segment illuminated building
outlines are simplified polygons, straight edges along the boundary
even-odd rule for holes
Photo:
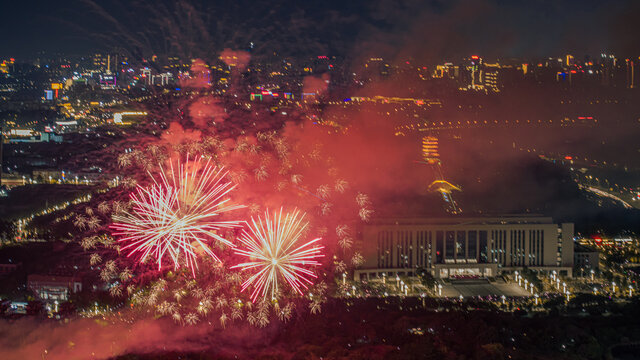
[[[563,276],[572,276],[574,257],[574,228],[572,223],[555,224],[550,217],[528,216],[505,216],[486,218],[406,218],[373,220],[363,226],[360,247],[365,260],[363,266],[354,272],[355,280],[399,275],[414,276],[418,268],[425,269],[438,278],[445,278],[458,276],[489,277],[498,275],[503,271],[514,271],[526,267],[531,270],[547,272],[556,271]]]
[[[426,162],[431,164],[440,162],[440,157],[438,151],[438,141],[437,137],[431,136],[424,136],[422,142],[423,160]]]
[[[470,63],[466,68],[471,72],[470,87],[475,90],[482,82],[483,76],[483,70],[481,66],[482,64],[482,58],[476,55],[474,55],[469,59]]]
[[[599,269],[599,252],[595,250],[585,246],[576,243],[574,249],[574,264],[576,269],[591,270],[595,270]]]
[[[2,62],[0,62],[0,74],[9,74],[13,68],[15,63],[15,59],[13,58],[8,59],[10,60],[2,60]]]
[[[94,54],[92,61],[93,68],[99,71],[105,71],[107,68],[108,58],[105,56],[101,54]]]
[[[435,70],[432,76],[435,78],[439,78],[458,79],[459,75],[460,66],[455,66],[451,63],[445,63],[442,65],[437,65]]]
[[[108,72],[107,73],[99,75],[99,81],[102,89],[114,89],[116,86],[117,79],[115,74],[110,74],[112,73]]]
[[[47,302],[60,301],[67,301],[71,292],[74,293],[82,291],[82,284],[80,280],[72,276],[59,276],[37,275],[31,274],[33,275],[28,275],[28,288],[40,299]]]
[[[436,175],[436,180],[431,183],[428,190],[434,192],[439,192],[446,204],[447,211],[452,214],[459,214],[461,211],[453,197],[452,191],[461,191],[461,189],[445,180],[442,169],[440,157],[438,151],[438,139],[434,136],[424,136],[422,144],[422,151],[424,163],[432,167]]]
[[[487,90],[495,92],[499,92],[500,91],[498,83],[498,70],[496,69],[485,70],[484,83],[484,85]]]
[[[574,65],[575,64],[575,60],[573,56],[571,55],[566,55],[566,59],[565,64],[566,67],[570,67]]]
[[[127,111],[129,112],[120,112],[112,114],[114,115],[113,119],[115,124],[124,125],[129,125],[131,124],[131,120],[136,117],[146,116],[148,112],[131,111]]]
[[[173,78],[173,74],[166,72],[168,73],[164,73],[156,75],[152,75],[149,77],[151,86],[152,85],[164,86],[168,85]]]

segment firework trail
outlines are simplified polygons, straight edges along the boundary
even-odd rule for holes
[[[302,235],[308,225],[297,209],[290,213],[284,213],[281,208],[279,212],[274,212],[273,217],[266,211],[264,219],[251,219],[248,231],[244,229],[239,241],[244,245],[245,249],[236,248],[234,253],[248,258],[249,261],[234,266],[231,268],[239,268],[244,271],[257,271],[242,283],[242,292],[253,284],[254,288],[250,298],[254,302],[259,295],[266,298],[269,293],[273,299],[279,291],[279,279],[283,278],[297,293],[302,294],[301,288],[305,289],[312,284],[311,278],[318,277],[304,266],[317,266],[321,264],[315,259],[325,256],[320,252],[324,247],[313,245],[322,239],[318,238],[302,243]]]
[[[225,198],[236,186],[224,179],[227,173],[221,168],[214,167],[209,161],[203,162],[199,159],[190,162],[188,158],[184,164],[178,163],[176,167],[171,163],[167,172],[160,166],[159,179],[153,178],[154,184],[148,187],[138,186],[136,191],[130,195],[133,206],[131,211],[114,216],[115,223],[110,227],[115,230],[114,235],[121,237],[117,240],[126,244],[121,250],[129,250],[128,257],[138,253],[143,262],[151,255],[156,258],[159,270],[166,255],[171,259],[176,269],[183,265],[190,269],[195,278],[196,259],[200,249],[217,261],[219,260],[207,243],[211,240],[230,246],[234,246],[231,242],[216,233],[221,230],[241,227],[241,221],[219,221],[220,214],[239,209],[245,206],[228,204],[229,199]]]

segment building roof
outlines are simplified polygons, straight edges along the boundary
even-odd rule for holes
[[[582,245],[578,243],[574,243],[574,253],[589,253],[598,252],[596,249]]]
[[[552,218],[538,215],[502,215],[504,216],[472,217],[439,217],[435,218],[431,217],[411,218],[380,218],[372,219],[368,224],[375,225],[387,225],[391,224],[400,225],[484,225],[503,225],[526,224],[554,224]]]
[[[27,281],[29,284],[34,283],[40,283],[63,284],[69,284],[75,282],[80,282],[79,278],[75,276],[57,276],[47,275],[31,274],[27,276]]]

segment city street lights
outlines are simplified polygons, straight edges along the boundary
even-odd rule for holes
[[[629,286],[629,297],[632,297],[633,295],[633,288],[630,284]]]
[[[612,291],[614,295],[616,292],[616,283],[614,282],[612,282]]]
[[[400,287],[399,286],[400,279],[398,275],[397,274],[395,279],[396,281],[396,287]]]
[[[442,296],[442,285],[440,284],[438,284],[438,295],[441,296]]]
[[[502,304],[504,305],[505,304],[506,296],[504,295],[501,296]]]
[[[597,289],[595,286],[593,289],[593,294],[596,295],[597,295]]]
[[[382,274],[383,284],[386,284],[386,273],[384,273]]]
[[[566,293],[567,291],[566,287],[566,283],[564,282],[562,283],[563,287],[563,292]]]
[[[343,285],[346,285],[346,273],[343,273],[342,275],[343,281]]]
[[[537,294],[534,295],[535,300],[535,304],[537,307],[539,299],[539,295]]]
[[[570,298],[570,292],[566,292],[566,301],[569,302]]]
[[[560,283],[560,279],[558,278],[556,278],[556,289],[559,290]]]
[[[592,283],[594,281],[594,277],[595,271],[592,269],[590,272],[591,278]]]
[[[524,284],[524,289],[527,290],[528,290],[528,280],[525,279],[524,282],[525,286]]]

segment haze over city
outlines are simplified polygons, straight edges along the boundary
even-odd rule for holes
[[[640,335],[638,285],[640,270],[640,141],[640,49],[638,45],[640,5],[633,1],[369,1],[306,3],[243,1],[84,1],[6,3],[0,16],[0,333],[1,359],[636,359]]]

